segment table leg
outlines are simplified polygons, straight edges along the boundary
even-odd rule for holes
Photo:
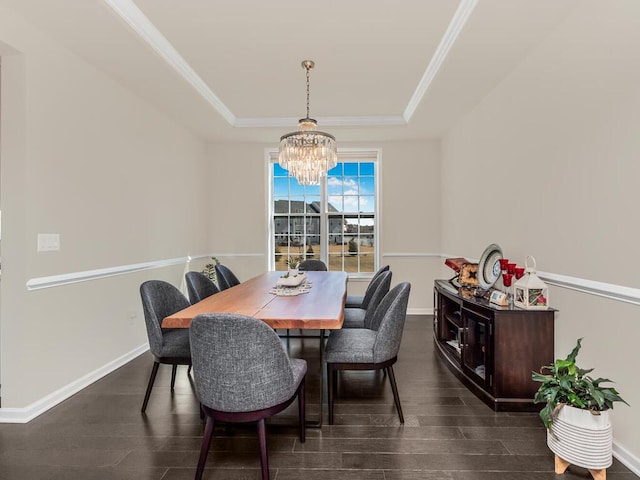
[[[306,427],[311,428],[321,428],[323,423],[323,403],[324,383],[323,379],[324,369],[323,362],[324,364],[324,343],[325,329],[320,330],[320,350],[319,354],[320,368],[319,366],[320,374],[320,380],[319,409],[319,417],[317,421],[306,421]]]

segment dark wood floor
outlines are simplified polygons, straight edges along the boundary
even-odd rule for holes
[[[307,430],[307,443],[299,444],[295,429],[286,425],[295,422],[295,410],[290,409],[273,420],[268,429],[271,478],[275,480],[423,480],[509,480],[590,479],[587,470],[572,467],[562,476],[555,476],[553,456],[546,447],[544,430],[536,414],[495,413],[471,395],[435,357],[431,337],[431,319],[427,316],[410,316],[407,322],[396,374],[406,422],[403,427],[398,422],[388,381],[380,373],[360,372],[345,373],[340,382],[340,397],[336,405],[336,425]],[[145,354],[26,425],[0,424],[0,479],[166,480],[193,479],[203,428],[186,367],[180,367],[175,392],[169,390],[170,367],[161,367],[146,415],[140,415],[140,409],[151,365],[151,356]],[[240,480],[260,478],[257,438],[253,426],[235,426],[231,429],[217,428],[204,479]],[[289,346],[291,356],[302,356],[309,361],[308,394],[308,416],[318,413],[318,338],[290,339]],[[607,474],[609,480],[637,479],[615,459]]]

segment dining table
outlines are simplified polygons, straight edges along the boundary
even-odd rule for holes
[[[271,271],[242,282],[238,285],[225,289],[163,319],[162,328],[188,328],[197,315],[209,313],[230,313],[246,315],[261,320],[274,329],[308,329],[319,330],[320,354],[320,411],[318,421],[308,422],[308,426],[321,428],[323,419],[323,363],[325,330],[341,329],[343,323],[348,277],[347,272],[337,271],[314,271],[304,272],[302,285],[288,287],[283,285],[286,273],[281,271]]]

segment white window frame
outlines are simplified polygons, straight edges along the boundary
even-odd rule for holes
[[[348,272],[350,278],[370,278],[379,267],[381,258],[381,231],[379,227],[381,223],[381,197],[380,192],[381,176],[381,149],[349,148],[339,148],[338,153],[338,162],[371,162],[375,164],[374,176],[375,192],[374,225],[374,265],[373,272]],[[273,164],[278,162],[278,149],[266,149],[265,153],[268,184],[266,201],[267,205],[268,255],[268,270],[275,271],[275,261],[274,257],[275,245],[274,205],[273,194]],[[328,235],[329,214],[326,212],[327,180],[324,176],[321,185],[320,192],[322,208],[320,215],[320,232],[321,254],[320,259],[329,265],[328,252],[329,233]]]

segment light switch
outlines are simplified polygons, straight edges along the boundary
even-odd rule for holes
[[[56,251],[60,250],[60,234],[38,234],[37,239],[37,252]]]

